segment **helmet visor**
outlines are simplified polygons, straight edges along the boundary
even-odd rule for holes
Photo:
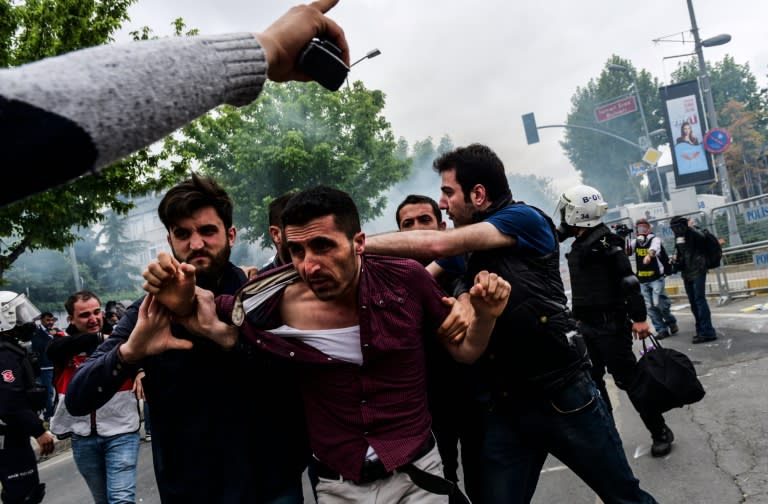
[[[27,323],[34,322],[37,317],[41,314],[40,310],[22,293],[1,306],[7,322],[11,325],[21,325]]]

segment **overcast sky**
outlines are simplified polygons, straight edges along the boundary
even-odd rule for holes
[[[680,59],[667,59],[663,57],[693,52],[693,43],[666,42],[656,43],[652,40],[668,36],[670,40],[690,40],[691,23],[686,0],[600,0],[515,2],[507,0],[458,1],[454,0],[341,0],[329,15],[344,27],[351,49],[352,62],[376,47],[383,54],[354,66],[349,78],[363,81],[368,88],[382,90],[386,95],[386,114],[396,137],[405,137],[411,144],[430,135],[436,142],[447,133],[458,146],[477,141],[490,145],[501,156],[508,171],[551,177],[557,191],[580,181],[558,144],[565,130],[558,128],[540,130],[541,143],[528,146],[524,136],[520,115],[534,111],[538,124],[564,124],[575,89],[597,76],[613,53],[649,71],[665,85]],[[171,21],[178,16],[203,33],[260,31],[297,2],[281,0],[140,0],[130,10],[129,30],[148,24],[159,35],[169,34]],[[707,61],[719,61],[728,53],[739,63],[748,63],[761,88],[766,86],[768,67],[768,0],[694,0],[695,13],[702,39],[728,32],[734,38],[726,45],[704,49]]]

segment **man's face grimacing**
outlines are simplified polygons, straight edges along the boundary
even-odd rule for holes
[[[91,298],[87,300],[79,300],[74,303],[73,308],[73,314],[70,318],[70,323],[72,323],[79,333],[94,334],[98,333],[102,328],[104,320],[104,313],[101,308],[99,300],[95,298]]]
[[[439,201],[439,207],[446,212],[448,216],[453,222],[455,227],[465,226],[473,223],[473,217],[475,209],[471,202],[467,200],[463,191],[456,179],[456,173],[455,169],[441,171],[441,197]]]
[[[400,231],[417,230],[444,230],[447,224],[442,220],[441,216],[435,216],[432,207],[429,203],[415,203],[404,205],[400,210],[398,217],[398,223]]]
[[[170,231],[168,238],[168,242],[176,259],[194,265],[198,273],[206,274],[220,271],[229,260],[236,233],[234,227],[227,229],[221,219],[212,207],[205,207],[196,211],[188,218],[180,219]]]
[[[345,296],[355,296],[360,267],[359,255],[364,251],[365,237],[364,232],[357,232],[351,241],[345,233],[337,228],[332,214],[311,220],[306,225],[286,225],[284,231],[285,240],[294,266],[299,274],[318,299],[324,301],[335,300]]]

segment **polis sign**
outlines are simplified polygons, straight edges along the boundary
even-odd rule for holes
[[[634,94],[597,107],[594,112],[596,121],[599,123],[634,112],[638,110],[637,104]]]

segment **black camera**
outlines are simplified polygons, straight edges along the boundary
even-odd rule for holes
[[[625,224],[613,224],[611,227],[615,233],[623,238],[625,238],[632,234],[632,229]]]
[[[329,40],[313,39],[303,51],[298,60],[298,67],[307,74],[324,87],[332,91],[338,90],[348,75],[349,69],[341,58],[342,51]]]

